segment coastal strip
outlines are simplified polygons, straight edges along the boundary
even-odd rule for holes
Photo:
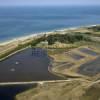
[[[46,34],[47,35],[54,34],[56,32],[63,32],[71,30],[75,30],[80,28],[84,28],[96,26],[99,26],[99,24],[95,24],[97,25],[91,25],[81,26],[77,27],[79,26],[76,27],[64,28],[53,31],[46,32],[34,33],[33,33],[30,35],[23,36],[9,40],[4,42],[0,42],[0,46],[8,45],[9,44],[14,43],[14,42],[18,44],[19,43],[24,41],[24,42],[28,40],[36,38],[42,36]]]
[[[7,42],[1,43],[0,44],[0,61],[1,61],[9,57],[10,56],[11,56],[16,53],[24,49],[25,47],[26,49],[29,45],[26,46],[23,45],[27,45],[25,44],[29,43],[34,40],[39,38],[45,35],[47,36],[53,34],[58,34],[56,33],[60,34],[64,34],[71,31],[72,29],[72,31],[76,30],[80,30],[81,28],[85,28],[95,26],[99,26],[97,25],[88,25],[90,26],[86,26],[82,27],[83,26],[79,27],[67,28],[59,30],[48,32],[44,32],[30,35],[18,38],[12,40]],[[25,46],[23,47],[16,49],[19,45]],[[5,57],[6,52],[7,54]],[[4,55],[3,57],[1,56]]]

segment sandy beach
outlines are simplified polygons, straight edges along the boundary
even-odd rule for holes
[[[0,42],[0,46],[2,46],[16,42],[17,44],[18,42],[19,41],[26,41],[33,38],[33,39],[39,37],[39,36],[43,36],[44,34],[48,34],[46,35],[51,34],[52,34],[56,32],[63,32],[72,30],[76,30],[82,28],[88,27],[97,26],[99,24],[95,25],[91,25],[83,26],[72,27],[68,28],[64,28],[53,31],[46,32],[34,33],[30,35],[23,36],[12,39],[4,42]]]

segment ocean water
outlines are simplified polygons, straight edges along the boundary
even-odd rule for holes
[[[59,6],[57,7],[0,7],[0,42],[6,41],[17,37],[28,35],[35,33],[50,31],[64,28],[73,27],[96,24],[100,24],[100,7],[98,6],[76,6],[70,7],[72,6],[64,7]]]

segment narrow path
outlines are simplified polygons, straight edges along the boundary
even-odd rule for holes
[[[77,79],[69,79],[67,80],[57,80],[45,81],[38,81],[26,82],[10,82],[0,83],[0,86],[13,85],[23,85],[36,84],[34,83],[40,84],[49,83],[62,82],[67,82],[72,81]]]

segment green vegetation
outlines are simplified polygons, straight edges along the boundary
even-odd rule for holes
[[[100,26],[92,26],[94,27],[90,27],[87,29],[93,30],[95,32],[100,32]]]
[[[80,34],[87,35],[91,35],[93,33],[89,32],[75,32],[75,34]]]
[[[61,34],[49,35],[47,38],[48,44],[51,45],[55,43],[57,41],[63,43],[73,43],[81,41],[90,41],[90,38],[89,37],[82,34],[77,34],[73,33],[75,34],[70,33],[68,34]]]
[[[76,33],[78,34],[72,33],[68,33],[70,34],[58,34],[50,35],[46,37],[45,35],[39,38],[34,41],[31,42],[31,46],[35,46],[39,43],[43,41],[48,41],[48,44],[51,45],[55,43],[55,42],[68,43],[73,43],[81,41],[90,41],[91,39],[86,35],[82,34],[78,33],[80,34]]]
[[[31,44],[30,42],[31,47],[34,47],[41,42],[46,40],[45,34],[44,36],[40,36],[42,37],[36,39],[32,41],[31,40]]]

